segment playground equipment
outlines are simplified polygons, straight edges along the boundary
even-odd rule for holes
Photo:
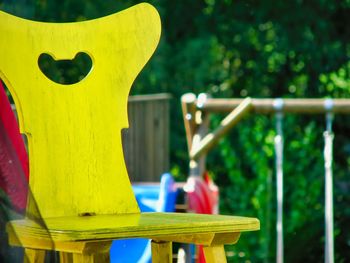
[[[276,115],[276,135],[274,139],[276,160],[275,164],[276,168],[276,174],[277,196],[277,219],[276,223],[277,239],[276,258],[278,263],[283,261],[284,248],[283,239],[283,139],[284,141],[283,134],[283,111],[282,113],[283,107],[283,100],[277,98],[274,102],[274,106],[276,110],[275,117]]]
[[[160,20],[157,11],[148,4],[140,4],[120,12],[103,18],[74,23],[47,23],[30,21],[0,12],[0,35],[7,37],[0,39],[0,75],[14,98],[18,114],[21,133],[25,133],[28,140],[30,173],[29,196],[25,219],[11,221],[7,226],[10,245],[25,247],[27,262],[43,262],[46,250],[60,251],[61,262],[104,262],[109,260],[109,250],[113,239],[144,238],[152,239],[152,262],[172,262],[171,242],[204,244],[204,252],[207,262],[226,262],[224,244],[234,244],[239,238],[241,232],[259,230],[259,221],[254,218],[214,215],[163,213],[141,213],[132,191],[124,161],[121,140],[121,129],[128,127],[127,112],[127,99],[131,86],[137,75],[154,52],[160,37]],[[48,54],[55,60],[71,60],[79,53],[85,53],[92,61],[90,72],[81,80],[70,85],[59,84],[47,78],[38,65],[38,60],[42,54]]]
[[[334,263],[333,209],[333,186],[332,163],[332,151],[334,135],[332,131],[333,114],[350,114],[350,99],[254,99],[250,98],[242,99],[215,99],[209,98],[204,94],[199,95],[198,99],[193,93],[189,93],[182,96],[182,105],[184,122],[189,150],[190,164],[190,174],[194,176],[202,176],[206,170],[205,165],[206,154],[214,147],[221,138],[225,135],[248,113],[271,114],[275,114],[276,118],[275,155],[277,195],[277,220],[276,227],[277,237],[276,260],[279,263],[283,262],[283,156],[283,115],[286,113],[309,114],[326,114],[326,130],[324,134],[325,145],[324,150],[325,176],[325,263]],[[211,132],[208,132],[209,123],[208,119],[209,113],[217,113],[230,112],[221,122],[218,128]]]

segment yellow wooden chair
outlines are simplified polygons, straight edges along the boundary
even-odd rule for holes
[[[25,133],[28,140],[30,164],[30,192],[26,219],[9,222],[7,226],[10,245],[25,247],[27,262],[42,262],[46,250],[60,251],[60,262],[103,262],[108,259],[108,251],[112,240],[139,237],[152,239],[153,262],[172,262],[171,242],[184,242],[204,245],[207,262],[226,262],[223,244],[231,244],[237,241],[242,231],[259,230],[259,221],[253,218],[167,213],[141,213],[133,195],[123,157],[121,138],[121,129],[128,127],[127,114],[127,98],[132,83],[154,51],[160,38],[160,20],[157,11],[149,4],[140,4],[116,14],[88,21],[73,23],[47,23],[30,21],[0,12],[0,76],[11,92],[17,107],[21,132]],[[92,67],[88,75],[81,81],[70,85],[57,84],[43,74],[38,65],[40,54],[49,54],[56,60],[71,60],[80,52],[86,53],[92,60]]]

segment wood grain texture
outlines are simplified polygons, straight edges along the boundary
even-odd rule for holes
[[[152,263],[171,263],[172,261],[172,243],[170,242],[163,242],[161,241],[157,242],[152,240],[151,244],[152,254]]]
[[[24,259],[24,263],[44,263],[45,256],[45,252],[44,250],[32,249],[27,249],[29,248],[25,249]]]
[[[127,112],[127,100],[131,84],[155,50],[160,37],[160,20],[157,12],[150,4],[140,4],[121,12],[98,19],[74,23],[44,23],[25,20],[0,12],[0,62],[0,76],[5,82],[14,98],[18,112],[21,132],[25,133],[28,138],[30,158],[30,187],[36,203],[30,202],[27,210],[38,217],[46,218],[87,213],[104,214],[138,213],[139,209],[132,192],[123,157],[121,138],[121,129],[128,127]],[[82,81],[71,85],[61,85],[50,80],[39,70],[38,59],[42,53],[47,53],[57,60],[73,59],[78,52],[84,52],[91,57],[93,64],[92,70]]]
[[[108,252],[106,253],[83,254],[79,253],[69,253],[61,252],[60,255],[60,263],[109,263],[110,261],[110,257]]]
[[[64,252],[60,252],[59,255],[59,261],[60,259],[59,263],[72,263],[73,261],[73,254],[71,253]]]
[[[203,249],[206,261],[206,263],[225,263],[227,262],[225,253],[224,246],[222,245],[218,245],[214,246],[204,246]]]
[[[128,107],[129,129],[123,131],[123,145],[124,155],[130,179],[133,182],[159,182],[161,174],[169,170],[169,118],[170,116],[169,107],[171,96],[168,94],[157,94],[153,95],[129,96]]]
[[[258,220],[254,218],[216,215],[188,214],[180,213],[144,213],[140,214],[114,215],[105,215],[86,217],[73,217],[51,218],[46,220],[46,228],[32,220],[27,219],[12,221],[8,228],[9,233],[13,232],[17,233],[18,241],[13,240],[12,245],[19,243],[29,245],[34,241],[28,237],[44,240],[50,240],[63,242],[80,241],[106,240],[122,238],[143,237],[154,239],[164,236],[182,234],[227,233],[233,233],[258,230],[260,226]]]
[[[179,234],[175,235],[163,236],[158,238],[154,238],[154,240],[170,241],[180,243],[184,243],[200,245],[211,246],[221,244],[234,244],[238,241],[240,236],[240,232],[231,232],[227,233],[205,233]]]
[[[72,263],[109,263],[110,261],[109,254],[107,253],[105,254],[72,254],[72,259],[73,259]]]

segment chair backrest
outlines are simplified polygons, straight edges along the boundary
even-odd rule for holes
[[[137,213],[139,210],[132,191],[124,161],[121,140],[121,130],[128,127],[127,114],[127,100],[130,88],[137,75],[153,53],[160,39],[160,20],[157,11],[148,4],[140,4],[115,14],[94,20],[72,23],[47,23],[30,21],[0,12],[0,76],[8,87],[16,103],[21,132],[26,134],[28,140],[30,177],[30,190],[32,194],[27,207],[28,212],[42,218],[91,214]],[[47,78],[39,68],[38,61],[42,54],[49,54],[56,60],[72,60],[80,51],[86,54],[92,59],[92,68],[85,78],[79,82],[69,85],[58,84]]]

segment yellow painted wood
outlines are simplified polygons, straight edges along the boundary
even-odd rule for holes
[[[72,263],[73,261],[73,255],[74,254],[65,252],[61,252],[60,251],[59,256],[60,263]]]
[[[96,263],[98,262],[95,257],[95,255],[87,254],[75,254],[71,255],[73,256],[73,263]]]
[[[109,252],[105,252],[107,253],[96,253],[92,256],[94,256],[94,262],[99,263],[109,263],[110,261],[110,256]],[[132,253],[132,251],[129,252]]]
[[[89,213],[94,214],[111,214],[138,213],[139,209],[135,200],[124,163],[121,140],[121,129],[128,127],[127,112],[127,100],[131,84],[155,50],[160,37],[160,21],[158,13],[151,5],[143,3],[118,13],[98,19],[74,23],[46,23],[30,21],[0,12],[0,76],[9,88],[14,98],[18,112],[21,132],[27,134],[30,157],[30,187],[36,203],[30,202],[28,209],[38,217],[45,218]],[[82,81],[71,85],[57,84],[47,78],[41,71],[38,65],[38,59],[41,54],[47,53],[57,60],[73,59],[78,52],[84,52],[91,57],[93,64],[91,71]],[[39,211],[33,207],[37,205]]]
[[[152,254],[152,263],[171,263],[172,261],[172,242],[166,241],[156,241],[152,240],[151,244]]]
[[[216,245],[214,246],[204,246],[203,248],[204,256],[205,254],[206,263],[225,263],[227,262],[225,253],[224,246],[222,245]]]
[[[109,253],[100,253],[90,254],[70,253],[60,253],[60,263],[108,263],[110,262],[110,258]]]
[[[155,238],[169,235],[188,234],[223,233],[233,233],[258,230],[260,226],[258,219],[252,218],[217,215],[187,214],[180,213],[144,213],[140,214],[112,215],[105,215],[86,217],[74,217],[50,218],[46,220],[47,228],[43,228],[40,224],[28,219],[12,221],[7,230],[9,234],[16,233],[18,238],[22,244],[30,245],[33,241],[32,239],[49,240],[53,240],[57,242],[62,242],[90,240],[106,240],[122,238],[143,237]]]
[[[28,248],[34,249],[49,250],[53,250],[65,252],[70,253],[81,253],[85,254],[90,253],[101,253],[108,252],[110,248],[111,244],[111,240],[105,241],[79,241],[75,240],[71,241],[57,241],[55,237],[50,235],[46,230],[45,234],[35,231],[28,231],[28,229],[19,228],[9,232],[9,241],[10,245],[17,246],[22,246]],[[12,237],[18,235],[17,239]]]
[[[24,263],[44,263],[45,256],[45,252],[44,250],[32,249],[25,249],[24,258]]]
[[[231,233],[216,233],[188,234],[190,235],[183,234],[164,236],[158,238],[154,238],[154,240],[163,241],[170,241],[180,243],[188,243],[193,244],[210,246],[224,244],[235,244],[239,240],[240,234],[239,232],[232,232],[234,233],[229,232]]]
[[[110,261],[110,257],[109,252],[99,253],[98,252],[92,253],[73,253],[61,252],[60,255],[60,263],[66,263],[85,262],[92,262],[105,263],[109,263]]]
[[[238,241],[240,237],[241,233],[237,233],[238,232],[234,233],[223,233],[215,234],[215,235],[211,242],[210,246],[225,244],[236,244]],[[204,245],[206,245],[205,243]]]

